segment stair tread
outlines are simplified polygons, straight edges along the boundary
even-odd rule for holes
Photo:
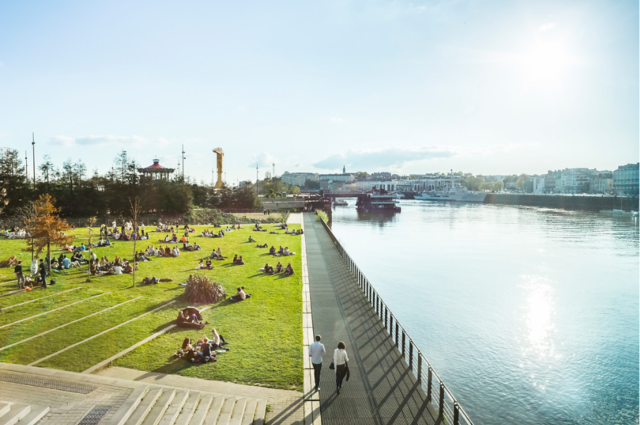
[[[248,400],[246,405],[242,419],[241,425],[252,425],[254,420],[254,416],[256,411],[257,403],[258,405],[258,400],[252,399],[254,400]]]
[[[184,405],[174,425],[189,425],[191,419],[196,409],[202,393],[196,392],[190,394]]]
[[[174,425],[189,396],[189,391],[185,390],[181,391],[177,391],[172,401],[161,420],[159,425]]]
[[[234,408],[232,412],[231,420],[229,421],[229,425],[241,425],[242,420],[245,409],[247,402],[245,398],[236,400]]]
[[[125,425],[140,425],[147,415],[152,408],[156,401],[162,394],[163,390],[160,388],[149,390],[137,407],[133,412],[130,417],[126,420]]]
[[[17,425],[34,425],[37,423],[50,411],[50,407],[46,406],[31,406],[31,412],[17,422]]]
[[[0,425],[14,425],[21,419],[31,412],[31,405],[16,403],[10,406],[10,411],[6,413],[0,417]]]
[[[176,392],[175,390],[169,390],[162,393],[162,394],[155,403],[153,407],[146,417],[142,423],[142,425],[158,425],[164,414],[168,408],[174,397]]]
[[[257,404],[256,410],[254,416],[254,425],[264,425],[265,422],[266,410],[267,403],[266,400],[259,400]]]
[[[200,402],[194,414],[189,423],[189,425],[202,425],[212,403],[214,396],[210,394],[202,395]]]
[[[228,425],[231,419],[231,415],[235,404],[235,398],[231,397],[226,397],[222,406],[221,412],[218,419],[217,425]]]
[[[0,417],[10,411],[10,407],[12,403],[8,402],[0,402]]]
[[[149,390],[149,386],[145,386],[134,390],[128,397],[122,405],[116,412],[109,422],[110,425],[122,425],[136,409],[140,403],[142,399],[147,393]]]
[[[222,406],[224,404],[225,396],[215,396],[212,403],[208,413],[205,419],[204,425],[217,425],[218,421],[218,417],[219,417]]]

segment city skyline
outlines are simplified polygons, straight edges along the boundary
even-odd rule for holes
[[[84,161],[89,171],[106,171],[123,148],[144,167],[157,157],[166,167],[178,167],[182,143],[186,150],[185,175],[208,182],[216,161],[211,149],[224,148],[227,181],[254,180],[256,162],[264,175],[276,163],[276,173],[304,171],[326,173],[348,170],[385,171],[407,174],[460,170],[476,174],[539,174],[551,170],[583,167],[609,171],[638,160],[638,4],[564,1],[531,4],[448,2],[434,4],[403,2],[328,2],[318,5],[248,3],[243,5],[195,3],[180,8],[161,2],[152,10],[139,3],[80,4],[64,2],[33,7],[21,3],[0,5],[0,33],[8,42],[0,52],[0,113],[5,118],[0,126],[0,145],[28,152],[31,175],[31,132],[36,132],[36,164],[48,153],[57,165],[69,158]]]

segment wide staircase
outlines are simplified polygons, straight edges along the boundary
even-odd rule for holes
[[[50,408],[48,407],[0,401],[0,425],[35,425],[49,412]]]
[[[134,391],[109,421],[108,425],[242,425],[263,425],[266,412],[266,401],[254,399],[230,397],[203,392],[197,392],[181,389],[175,389],[163,387],[146,386]]]

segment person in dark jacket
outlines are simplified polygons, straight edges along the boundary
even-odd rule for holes
[[[22,261],[18,261],[18,264],[15,266],[14,271],[15,275],[16,275],[18,287],[20,289],[24,289],[25,285],[25,281],[23,273],[22,265]]]
[[[43,289],[46,289],[47,287],[46,278],[47,274],[46,267],[43,260],[41,258],[39,265],[39,271],[38,271],[42,280],[42,285]]]

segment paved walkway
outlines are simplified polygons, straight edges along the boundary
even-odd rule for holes
[[[323,425],[362,424],[438,424],[437,414],[426,400],[426,396],[419,386],[412,373],[357,284],[355,277],[349,271],[321,223],[315,221],[315,213],[304,213],[304,219],[313,323],[314,331],[322,335],[327,351],[321,377],[320,403]],[[333,352],[339,341],[345,341],[349,357],[350,381],[344,383],[340,396],[336,394],[335,373],[328,368]]]

